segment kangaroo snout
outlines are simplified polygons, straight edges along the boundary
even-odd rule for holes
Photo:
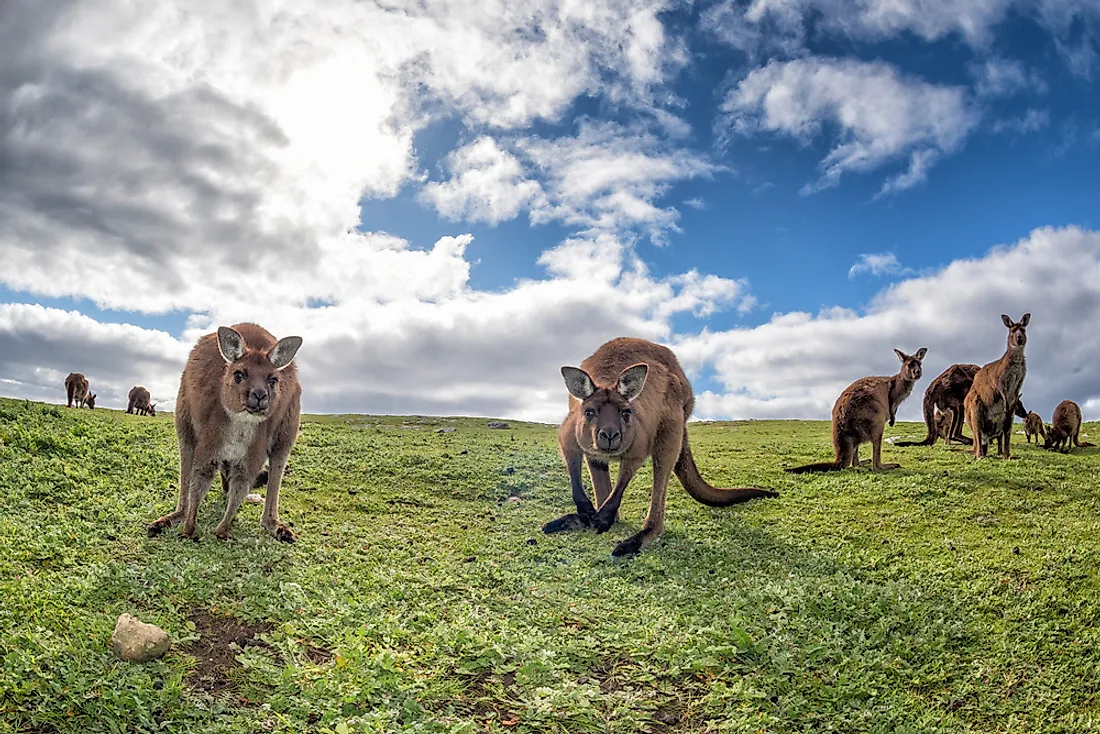
[[[255,388],[250,390],[246,398],[246,407],[250,410],[265,410],[269,405],[269,394],[267,390],[263,388]]]
[[[601,450],[612,451],[618,448],[622,440],[622,434],[620,430],[615,428],[605,428],[599,430],[597,437],[597,445]]]

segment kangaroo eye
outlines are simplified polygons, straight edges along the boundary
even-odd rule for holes
[[[234,371],[234,382],[239,383],[243,380],[245,375],[242,371]]]
[[[584,410],[585,418],[588,420],[592,420],[595,416],[597,412],[593,409],[589,408]]]
[[[632,415],[632,410],[628,409],[621,410],[621,416],[624,421],[628,421]]]
[[[270,378],[269,376],[268,382],[270,386],[274,387],[278,380],[273,374]]]

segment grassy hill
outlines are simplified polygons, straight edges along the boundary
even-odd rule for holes
[[[1043,452],[1014,437],[1016,461],[979,461],[944,447],[884,450],[885,460],[903,463],[896,472],[789,477],[780,468],[831,457],[827,422],[717,423],[691,426],[693,448],[703,475],[715,484],[773,486],[782,496],[722,510],[695,504],[673,481],[666,536],[633,560],[611,559],[613,543],[635,531],[645,512],[651,474],[643,470],[627,492],[622,523],[606,534],[542,535],[538,526],[572,508],[552,427],[512,422],[509,430],[487,430],[484,420],[333,416],[306,418],[281,495],[280,512],[301,537],[293,546],[263,536],[256,505],[242,508],[229,544],[212,538],[223,496],[213,489],[200,511],[200,544],[145,536],[146,523],[174,507],[178,467],[171,416],[147,418],[0,399],[0,732],[720,732],[1075,732],[1100,730],[1100,457],[1096,448],[1065,455]],[[121,663],[109,649],[110,630],[124,610],[166,628],[174,640],[168,656],[143,666]],[[892,435],[923,435],[923,426],[899,424]]]

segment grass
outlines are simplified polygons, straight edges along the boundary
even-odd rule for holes
[[[222,493],[213,489],[200,513],[200,544],[145,536],[145,524],[174,506],[177,465],[171,417],[146,418],[0,399],[0,732],[895,732],[1100,732],[1100,464],[1096,448],[1065,455],[1044,452],[1014,437],[1015,461],[983,460],[943,447],[883,450],[903,469],[792,477],[780,468],[831,457],[827,422],[716,423],[691,427],[697,463],[713,484],[774,486],[782,496],[722,510],[696,504],[673,482],[666,535],[634,560],[611,559],[613,543],[635,531],[644,515],[651,475],[643,470],[627,494],[620,525],[608,532],[543,536],[538,526],[572,508],[552,427],[512,422],[510,430],[488,430],[484,420],[337,416],[306,418],[284,486],[280,512],[301,537],[295,545],[281,545],[260,532],[258,506],[243,507],[229,544],[213,539]],[[115,620],[125,610],[169,630],[174,646],[163,659],[140,666],[117,661],[108,643]],[[923,426],[899,423],[892,434],[923,435]]]

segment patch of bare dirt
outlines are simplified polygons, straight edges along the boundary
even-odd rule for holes
[[[191,689],[215,695],[232,692],[236,685],[232,674],[242,667],[236,658],[240,651],[250,646],[268,647],[257,637],[273,628],[269,623],[249,624],[233,617],[215,615],[203,610],[192,613],[189,618],[195,625],[199,638],[183,650],[196,658],[198,662],[196,667],[187,678]]]

